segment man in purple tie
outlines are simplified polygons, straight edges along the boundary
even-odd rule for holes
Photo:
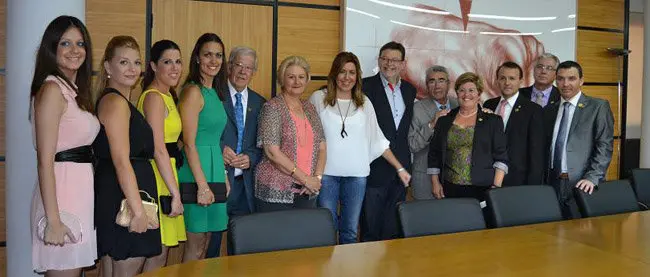
[[[533,85],[529,87],[521,88],[520,90],[522,97],[526,98],[539,105],[544,108],[560,101],[560,93],[557,87],[553,85],[556,78],[556,69],[560,61],[556,56],[550,53],[544,53],[537,58],[534,68],[534,77],[535,81]]]

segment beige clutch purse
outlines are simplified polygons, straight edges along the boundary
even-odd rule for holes
[[[147,218],[150,225],[155,226],[159,226],[158,213],[158,206],[154,198],[153,198],[145,191],[140,190],[140,194],[145,194],[149,201],[145,200],[142,200],[142,204]],[[120,207],[115,222],[119,225],[125,227],[129,227],[133,214],[127,202],[127,199],[122,199]]]

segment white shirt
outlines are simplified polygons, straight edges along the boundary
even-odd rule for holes
[[[519,92],[516,92],[513,96],[509,98],[505,104],[504,111],[502,118],[504,125],[504,131],[507,124],[507,123],[511,114],[519,94]],[[502,101],[506,98],[502,97],[501,98],[499,105],[501,105],[501,101]],[[497,110],[498,112],[500,108],[498,105]]]
[[[242,102],[243,111],[244,127],[246,123],[247,105],[248,95],[248,91],[247,87],[240,92],[242,96],[241,102]],[[227,82],[233,106],[233,115],[236,108],[236,100],[237,102],[236,94],[239,93],[232,85],[229,80]],[[243,174],[243,172],[241,169],[235,168],[234,172],[234,176],[239,176]],[[232,149],[235,150],[237,149]]]
[[[313,93],[309,100],[315,107],[320,117],[327,143],[327,159],[324,172],[325,175],[344,177],[365,177],[369,175],[371,162],[382,155],[385,150],[389,148],[390,143],[384,136],[378,124],[374,108],[369,99],[364,95],[365,100],[362,107],[356,108],[352,100],[337,99],[335,106],[327,105],[323,102],[327,90],[320,90]],[[341,135],[343,119],[345,117],[345,130],[347,135],[344,139]]]
[[[401,120],[405,112],[406,107],[405,106],[404,100],[402,96],[401,89],[401,79],[393,86],[393,90],[391,90],[388,80],[380,72],[380,77],[385,90],[386,95],[391,108],[391,112],[393,116],[396,129],[398,128]]]
[[[560,104],[558,112],[555,123],[552,140],[551,149],[551,163],[553,162],[554,152],[557,135],[559,131],[560,125],[564,110],[563,106],[566,101],[570,103],[568,111],[569,111],[569,116],[567,122],[567,130],[565,140],[564,142],[568,142],[569,130],[574,115],[575,109],[582,94],[580,90],[574,97],[567,101],[563,98],[561,98]],[[562,158],[561,173],[568,173],[567,160],[567,156],[566,147],[567,143],[565,143],[564,149],[562,151]],[[558,165],[552,165],[552,168],[556,167]]]

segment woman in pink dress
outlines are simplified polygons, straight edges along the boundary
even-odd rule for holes
[[[46,28],[37,55],[34,76],[31,87],[32,108],[30,112],[37,154],[38,181],[33,194],[31,213],[33,269],[37,272],[45,272],[45,276],[80,276],[82,268],[93,265],[97,256],[96,240],[94,226],[94,199],[92,157],[91,145],[100,128],[99,122],[92,114],[93,109],[90,92],[91,68],[91,48],[89,35],[86,28],[79,19],[68,16],[60,16],[52,21]]]

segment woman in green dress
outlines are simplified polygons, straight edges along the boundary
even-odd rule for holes
[[[221,245],[221,240],[209,242],[210,232],[216,232],[220,233],[226,230],[228,221],[225,202],[219,203],[214,201],[226,197],[219,194],[230,190],[226,183],[224,163],[220,146],[220,138],[227,120],[222,101],[224,97],[222,89],[226,84],[226,75],[224,49],[223,41],[214,33],[205,33],[197,41],[190,58],[189,73],[180,96],[179,108],[183,125],[183,154],[186,161],[178,171],[179,181],[184,200],[184,211],[187,234],[187,241],[183,258],[183,262],[204,258],[209,243]],[[187,191],[196,192],[196,200],[187,198]],[[219,235],[214,237],[223,237]]]

